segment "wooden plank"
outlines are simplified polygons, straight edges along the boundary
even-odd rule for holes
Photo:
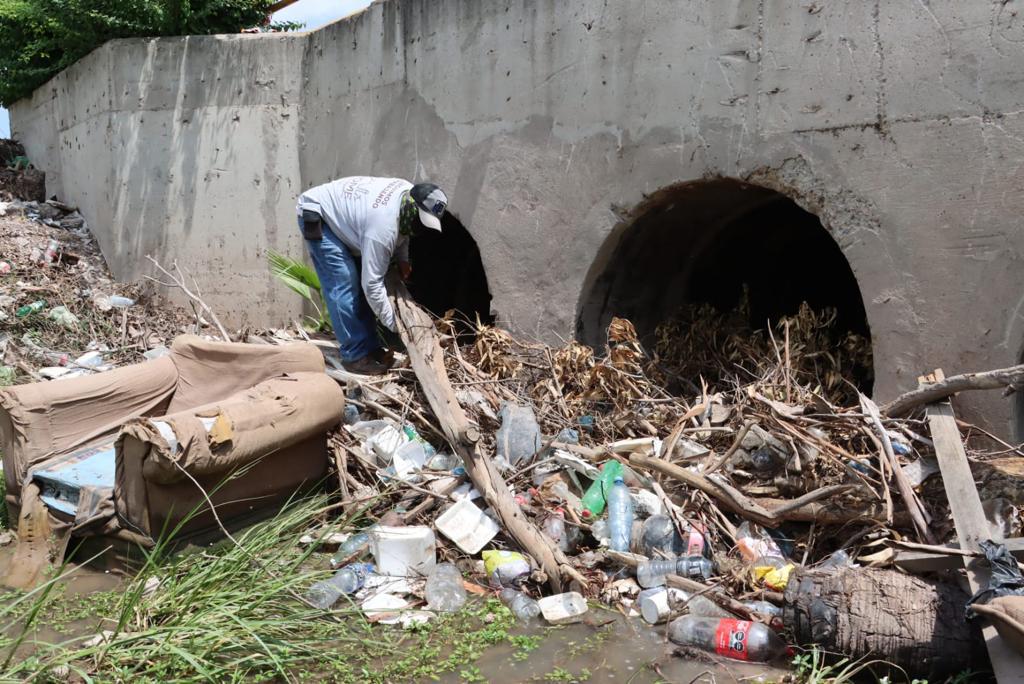
[[[991,534],[972,475],[951,404],[946,401],[929,405],[926,412],[943,481],[961,548],[980,552],[979,542],[990,538]],[[1000,638],[994,627],[990,625],[983,629],[983,637],[998,684],[1024,684],[1024,658]],[[988,585],[989,576],[988,565],[984,557],[962,557],[972,593]],[[934,373],[938,381],[942,379],[941,370]]]
[[[913,573],[931,572],[956,569],[963,566],[963,556],[947,554],[899,549],[895,549],[894,564],[903,569]],[[1010,538],[1003,542],[1014,557],[1019,561],[1024,561],[1024,538]],[[959,550],[959,544],[955,543],[947,545],[954,550]]]

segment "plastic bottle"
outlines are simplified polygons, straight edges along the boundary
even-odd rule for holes
[[[506,403],[500,408],[499,415],[501,425],[495,434],[496,440],[496,454],[498,459],[510,465],[514,465],[540,451],[542,444],[541,432],[532,408],[528,406],[517,405],[512,403]]]
[[[124,296],[113,295],[108,298],[109,303],[116,308],[128,308],[135,305],[135,300]]]
[[[544,519],[543,528],[548,537],[555,541],[558,546],[564,551],[568,551],[565,521],[565,514],[563,510],[559,508],[553,511]]]
[[[743,605],[751,611],[770,618],[781,618],[782,614],[782,609],[778,606],[765,600],[743,602]]]
[[[601,476],[593,482],[584,494],[581,500],[585,516],[595,518],[601,515],[606,505],[606,498],[616,478],[623,476],[622,464],[614,459],[605,463],[601,469]]]
[[[40,266],[48,267],[51,264],[56,260],[57,254],[61,244],[55,239],[50,239],[41,257]]]
[[[702,556],[690,556],[681,558],[645,561],[638,564],[636,573],[638,582],[642,588],[646,588],[664,585],[667,574],[674,574],[693,579],[707,579],[711,577],[714,570],[712,562]]]
[[[431,610],[443,612],[456,612],[465,604],[467,597],[461,574],[457,567],[449,563],[443,563],[435,566],[427,578],[425,589],[425,597]]]
[[[358,407],[355,405],[347,402],[344,408],[343,421],[344,425],[353,425],[361,421],[361,416]]]
[[[461,459],[455,454],[444,452],[438,452],[428,460],[426,467],[431,470],[449,472],[462,464]]]
[[[616,551],[629,552],[633,520],[634,516],[633,503],[622,477],[616,477],[608,495],[608,516],[610,536],[610,548]]]
[[[649,557],[654,557],[658,551],[671,556],[678,556],[684,552],[683,540],[678,533],[674,522],[666,515],[657,514],[647,518],[643,523],[640,537],[640,553]]]
[[[369,551],[370,535],[366,532],[359,532],[351,535],[345,542],[341,544],[338,550],[330,560],[330,564],[332,568],[336,568],[359,552],[357,558],[362,558],[369,555]]]
[[[834,568],[851,567],[853,562],[848,553],[844,550],[840,549],[831,554],[820,564],[820,568]]]
[[[539,603],[524,593],[507,587],[500,592],[499,597],[503,604],[507,606],[519,620],[526,621],[536,617],[541,613]]]
[[[365,582],[367,576],[373,572],[374,568],[373,564],[365,563],[355,563],[340,569],[330,579],[318,582],[311,586],[306,597],[309,602],[319,609],[328,609],[344,594],[352,594],[359,590]]]
[[[43,300],[38,300],[27,305],[22,306],[16,310],[16,316],[19,318],[24,318],[32,314],[40,311],[46,306],[46,302]]]
[[[756,662],[768,662],[784,654],[787,650],[787,645],[772,629],[760,623],[728,618],[713,618],[688,615],[677,619],[668,626],[668,637],[676,644],[696,648],[737,660]]]

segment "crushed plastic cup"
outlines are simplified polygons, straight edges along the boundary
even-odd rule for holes
[[[435,520],[435,526],[438,531],[453,542],[464,552],[471,555],[475,555],[500,532],[500,527],[469,499],[463,498],[451,506]]]
[[[436,541],[433,531],[429,527],[418,526],[400,527],[378,526],[371,531],[370,547],[379,574],[402,577],[428,575],[436,563]]]

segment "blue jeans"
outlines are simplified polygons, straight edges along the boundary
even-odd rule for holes
[[[366,300],[361,287],[359,264],[351,252],[324,223],[322,240],[305,240],[321,285],[321,290],[339,346],[342,362],[351,362],[364,357],[382,347],[376,331],[376,319]],[[298,221],[300,232],[305,224],[300,215]]]

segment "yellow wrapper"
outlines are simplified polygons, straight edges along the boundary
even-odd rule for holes
[[[788,582],[790,574],[795,568],[795,564],[789,563],[779,569],[771,565],[755,566],[751,569],[755,581],[769,588],[780,591],[784,589]]]

